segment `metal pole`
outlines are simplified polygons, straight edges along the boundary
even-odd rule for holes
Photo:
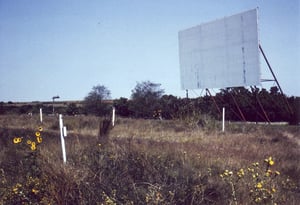
[[[258,104],[263,112],[264,115],[266,120],[267,120],[269,125],[271,122],[263,106],[258,97],[256,98],[258,99],[256,99],[258,103]]]
[[[219,107],[216,102],[216,101],[212,95],[211,94],[209,90],[209,89],[206,88],[207,93],[208,93],[213,101],[214,104],[217,109],[217,110],[219,113],[220,115],[221,113],[221,111]]]
[[[54,100],[60,98],[59,96],[54,96],[52,97],[53,101],[53,105],[52,103],[53,106],[53,110],[52,111],[54,116]]]
[[[236,100],[231,92],[228,93],[231,95],[231,96],[235,104],[235,105],[239,112],[241,119],[245,122],[246,122],[245,115],[244,117],[243,113],[240,108]]]
[[[284,96],[283,90],[282,90],[278,81],[274,73],[268,60],[260,44],[259,43],[259,48],[268,66],[269,70],[270,70],[273,77],[282,95]],[[293,111],[290,106],[285,96],[284,98],[288,108],[288,111],[291,113],[289,114],[293,114]]]

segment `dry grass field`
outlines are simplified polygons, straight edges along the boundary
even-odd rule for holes
[[[66,139],[67,163],[63,164],[59,131],[58,117],[45,116],[42,125],[39,121],[39,116],[13,115],[0,115],[0,204],[298,204],[300,197],[300,127],[284,125],[260,125],[240,123],[226,124],[226,132],[221,132],[221,124],[212,120],[202,127],[183,120],[179,121],[124,119],[117,119],[115,127],[105,136],[99,136],[99,125],[104,119],[90,116],[64,116],[64,123],[68,129],[68,135]]]

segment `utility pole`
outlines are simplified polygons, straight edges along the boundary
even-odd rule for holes
[[[52,114],[54,115],[55,114],[54,109],[54,101],[55,99],[59,99],[60,98],[57,94],[57,96],[53,96],[52,99],[53,103],[52,101]]]

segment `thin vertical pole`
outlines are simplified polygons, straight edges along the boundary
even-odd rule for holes
[[[66,163],[66,154],[65,143],[63,131],[64,127],[63,129],[63,123],[62,114],[59,114],[59,121],[60,133],[61,143],[62,149],[63,161],[65,165]]]
[[[225,130],[225,107],[223,107],[222,112],[222,132],[226,131]]]
[[[116,125],[115,124],[115,107],[113,107],[112,110],[112,126]]]
[[[43,121],[42,108],[40,108],[40,121],[42,124]]]

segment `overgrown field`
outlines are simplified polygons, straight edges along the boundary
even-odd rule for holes
[[[39,116],[0,115],[0,204],[223,204],[300,204],[300,128],[295,126],[281,125],[226,124],[226,133],[221,132],[219,122],[211,121],[202,126],[188,122],[184,120],[178,121],[141,120],[133,119],[118,119],[114,128],[105,136],[99,137],[99,125],[104,119],[94,117],[82,116],[64,117],[64,123],[67,127],[69,132],[66,138],[67,164],[63,164],[60,139],[58,117],[45,116],[43,124],[39,123]]]

